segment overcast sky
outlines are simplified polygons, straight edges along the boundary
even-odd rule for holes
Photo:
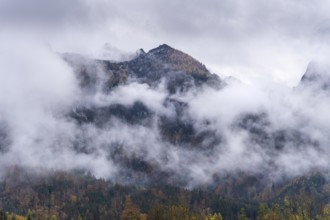
[[[138,0],[107,0],[0,0],[0,34],[18,29],[22,32],[28,31],[49,44],[54,50],[64,52],[76,52],[88,54],[96,53],[106,43],[112,47],[128,52],[133,52],[140,48],[148,50],[161,44],[166,43],[193,56],[205,64],[212,71],[222,76],[227,75],[233,75],[248,82],[256,78],[269,78],[292,86],[296,84],[311,60],[327,58],[330,32],[330,1],[318,0],[313,1],[305,0],[221,0]]]

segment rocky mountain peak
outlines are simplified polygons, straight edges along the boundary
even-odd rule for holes
[[[155,54],[164,54],[170,52],[179,51],[175,49],[166,44],[163,44],[159,46],[150,50],[148,53]]]
[[[163,44],[147,52],[140,48],[136,53],[135,58],[127,61],[119,62],[115,62],[108,60],[98,60],[86,58],[71,54],[64,54],[63,58],[74,68],[81,85],[85,90],[94,91],[98,85],[102,90],[107,91],[128,81],[128,79],[133,79],[141,83],[145,83],[149,85],[155,86],[164,80],[166,80],[167,88],[171,93],[187,91],[197,86],[208,85],[218,89],[223,86],[221,79],[216,75],[210,73],[204,65],[189,55],[171,47],[165,44]],[[102,69],[103,75],[99,76],[99,69]]]
[[[161,62],[170,67],[174,70],[181,71],[192,74],[203,75],[209,74],[209,72],[205,66],[205,65],[201,63],[189,55],[183,52],[173,48],[166,44],[163,44],[153,49],[152,49],[146,54],[148,58],[155,59]]]

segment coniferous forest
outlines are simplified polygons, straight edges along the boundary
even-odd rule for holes
[[[184,189],[180,187],[165,185],[134,186],[114,184],[103,179],[97,179],[90,174],[59,172],[55,172],[46,176],[33,176],[16,167],[8,175],[5,182],[1,182],[1,206],[4,210],[0,212],[0,220],[11,219],[38,219],[42,220],[47,219],[84,219],[88,220],[97,219],[114,219],[129,220],[134,219],[166,220],[170,219],[177,220],[188,220],[192,219],[209,220],[231,219],[246,220],[244,219],[267,220],[288,219],[292,220],[309,219],[325,220],[330,218],[330,205],[328,201],[330,194],[330,186],[322,175],[316,173],[274,185],[262,186],[255,177],[248,176],[231,179],[229,184],[224,183],[206,188]]]

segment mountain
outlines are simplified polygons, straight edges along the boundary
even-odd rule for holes
[[[283,165],[278,158],[290,151],[303,151],[312,147],[315,148],[320,144],[318,140],[309,135],[306,130],[287,126],[275,126],[272,116],[266,110],[251,111],[244,109],[233,118],[228,125],[216,118],[203,115],[203,119],[197,119],[193,112],[204,106],[192,107],[190,102],[206,91],[216,95],[231,87],[217,75],[210,73],[204,65],[190,56],[165,44],[155,48],[146,53],[141,49],[136,57],[131,60],[122,62],[113,62],[105,60],[95,60],[73,54],[63,54],[64,58],[74,69],[84,96],[93,101],[78,103],[73,111],[69,113],[69,118],[79,125],[80,129],[92,125],[103,132],[107,131],[112,123],[120,129],[124,128],[129,130],[137,128],[147,130],[149,135],[141,135],[147,142],[127,144],[120,137],[110,138],[101,145],[107,146],[107,157],[119,167],[122,173],[117,175],[118,181],[159,184],[159,182],[177,185],[190,185],[193,171],[189,171],[189,166],[194,164],[187,155],[183,156],[187,161],[183,168],[187,170],[188,176],[181,175],[177,170],[168,169],[163,167],[171,166],[167,157],[172,147],[186,153],[190,153],[206,160],[216,159],[230,144],[232,138],[242,137],[243,145],[249,153],[258,155],[262,154],[267,165],[257,172],[266,179],[271,178]],[[141,86],[147,90],[148,96],[159,96],[164,97],[158,101],[159,106],[155,109],[155,103],[148,100],[143,97],[133,100],[129,104],[124,101],[138,94],[134,91],[124,98],[124,94],[133,86],[135,90]],[[92,155],[99,151],[99,147],[91,147],[83,143],[91,143],[83,132],[74,148],[77,153],[83,153]],[[161,159],[149,159],[144,152],[156,147]],[[301,81],[301,85],[314,78],[310,76],[309,68]],[[213,179],[221,179],[222,174],[215,169]],[[95,97],[103,97],[102,101],[95,101]],[[131,153],[130,149],[138,148],[137,152]],[[122,97],[115,97],[119,90]],[[220,103],[225,110],[227,103]],[[158,94],[151,95],[150,91]]]
[[[223,83],[217,75],[209,72],[204,65],[188,55],[165,44],[153,49],[146,53],[141,49],[137,57],[129,61],[121,62],[114,62],[103,60],[94,60],[86,58],[73,54],[64,54],[63,57],[67,61],[74,67],[80,80],[81,87],[91,89],[101,80],[97,78],[96,70],[101,68],[105,73],[105,77],[102,88],[104,91],[108,91],[120,84],[127,83],[128,80],[132,78],[136,80],[140,83],[147,83],[148,85],[155,86],[161,82],[161,80],[166,80],[167,88],[171,94],[172,94],[178,91],[185,91],[190,89],[195,86],[201,86],[205,84],[215,87],[219,87],[223,86]]]
[[[197,129],[194,121],[188,113],[189,107],[187,103],[174,97],[206,87],[218,90],[224,87],[225,83],[215,74],[210,73],[204,65],[188,55],[165,44],[164,44],[146,53],[141,49],[137,57],[129,61],[119,62],[113,62],[105,60],[95,60],[75,54],[64,54],[63,57],[74,69],[84,96],[93,96],[100,93],[110,97],[115,90],[131,84],[146,85],[152,90],[156,90],[160,87],[166,87],[164,92],[165,98],[161,104],[163,109],[169,109],[174,112],[170,114],[153,110],[143,101],[138,100],[129,105],[120,103],[109,103],[100,105],[93,103],[80,103],[68,116],[82,127],[92,124],[99,128],[105,130],[115,120],[133,127],[139,126],[156,131],[163,146],[172,145],[185,149],[209,150],[221,142],[221,137],[215,134],[215,130],[211,128]],[[108,157],[130,174],[122,174],[120,178],[128,176],[135,182],[137,177],[142,183],[149,179],[157,180],[152,182],[157,183],[161,178],[164,182],[170,181],[176,184],[177,177],[173,178],[170,172],[162,170],[161,165],[147,160],[142,156],[128,156],[123,145],[114,141],[109,144],[111,149]],[[97,149],[89,148],[81,144],[76,144],[75,150],[80,153],[93,154]],[[79,142],[89,142],[81,136]],[[142,172],[144,180],[139,179]]]
[[[32,209],[32,219],[52,219],[55,215],[60,219],[128,219],[127,215],[135,215],[136,219],[169,219],[220,219],[219,211],[225,219],[254,219],[323,219],[328,216],[329,203],[329,165],[328,110],[326,99],[330,78],[327,74],[327,69],[311,63],[297,88],[283,91],[273,90],[261,90],[233,79],[222,79],[208,70],[203,64],[187,54],[164,44],[147,52],[141,49],[131,59],[120,62],[102,59],[95,59],[77,54],[60,54],[61,58],[73,69],[77,93],[68,106],[55,106],[55,110],[42,107],[35,118],[21,117],[12,121],[0,119],[0,161],[4,168],[0,171],[0,209],[24,215]],[[16,166],[13,155],[22,150],[26,151],[19,164],[31,164],[32,167]],[[5,219],[4,213],[0,210],[0,219]]]

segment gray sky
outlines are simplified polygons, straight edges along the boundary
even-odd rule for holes
[[[91,54],[95,53],[106,43],[122,51],[133,52],[140,48],[148,50],[164,43],[188,53],[202,62],[213,72],[223,75],[234,75],[245,81],[252,81],[256,78],[270,78],[288,85],[295,85],[305,70],[309,62],[314,59],[327,58],[330,29],[330,2],[321,0],[310,1],[306,0],[271,0],[267,1],[261,0],[167,0],[122,0],[118,1],[108,0],[59,0],[55,1],[35,0],[0,0],[0,23],[2,32],[15,29],[22,31],[31,32],[45,41],[56,51],[67,51]]]

